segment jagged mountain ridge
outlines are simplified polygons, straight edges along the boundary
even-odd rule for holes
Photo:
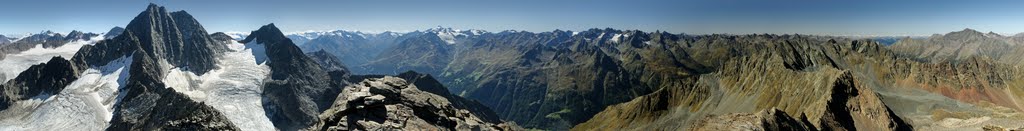
[[[451,88],[432,86],[421,90],[450,101],[442,108],[466,108],[442,114],[472,115],[481,121],[495,122],[492,116],[510,117],[531,127],[550,129],[587,128],[574,123],[605,120],[616,122],[616,117],[604,117],[601,112],[614,112],[619,109],[639,108],[634,115],[644,119],[616,128],[665,129],[652,122],[674,117],[685,117],[684,122],[702,121],[712,115],[761,111],[776,108],[784,114],[799,114],[796,119],[776,118],[786,121],[799,119],[804,127],[809,123],[817,129],[872,129],[895,130],[904,128],[899,112],[911,112],[912,124],[921,124],[917,116],[902,103],[899,95],[892,87],[906,87],[939,93],[947,98],[979,105],[978,109],[995,109],[1010,108],[1008,116],[991,116],[995,119],[1012,119],[1019,108],[1016,103],[1019,80],[1013,65],[976,54],[966,53],[964,59],[956,60],[928,61],[906,56],[901,50],[891,50],[874,42],[828,37],[792,35],[693,35],[599,29],[581,32],[558,31],[537,33],[509,31],[497,33],[454,34],[447,29],[408,36],[412,39],[402,41],[401,45],[415,47],[394,47],[390,52],[417,51],[414,55],[377,55],[388,59],[365,63],[360,68],[392,73],[407,69],[428,71],[428,75],[400,74],[411,83],[434,85],[448,84],[458,86]],[[58,75],[79,76],[101,66],[128,59],[130,74],[122,87],[125,99],[117,98],[109,130],[200,129],[241,129],[231,113],[208,103],[181,87],[209,83],[205,80],[187,80],[184,84],[171,82],[166,79],[178,79],[176,71],[203,75],[219,73],[223,60],[209,50],[220,53],[264,49],[266,58],[254,57],[255,64],[266,64],[268,75],[261,83],[259,95],[271,97],[264,106],[276,126],[284,130],[301,129],[324,122],[322,111],[330,110],[339,97],[352,94],[340,93],[353,77],[344,72],[343,60],[326,55],[326,51],[305,53],[271,24],[253,32],[243,41],[245,48],[219,47],[215,45],[241,46],[226,34],[197,33],[198,23],[154,22],[158,25],[132,26],[114,39],[87,46],[81,54],[93,57],[74,57],[70,62],[52,61],[37,67],[68,65],[69,68],[54,68]],[[201,50],[192,52],[174,44],[156,44],[136,35],[148,35],[154,38],[185,36],[189,34],[197,37],[181,39],[181,47]],[[968,115],[945,118],[933,115],[936,124],[924,122],[925,126],[945,126],[946,122],[975,116]],[[437,129],[464,129],[446,122],[437,123],[425,122],[424,127],[445,127]],[[39,78],[41,73],[29,73],[16,79],[13,83],[23,83],[32,78]],[[212,64],[195,66],[197,59],[204,59],[213,54]],[[692,97],[681,98],[661,96],[688,91]],[[47,93],[69,91],[53,88],[65,86],[44,85]],[[170,17],[158,16],[152,18],[184,18],[188,14],[174,12]],[[498,108],[498,113],[487,113],[480,104]],[[732,103],[742,99],[760,99],[747,105]],[[77,83],[69,77],[57,77],[54,81]],[[329,123],[335,130],[354,124]],[[22,96],[4,97],[27,100],[24,96],[39,95],[33,91]],[[64,95],[57,95],[39,101],[50,102]],[[779,97],[796,101],[763,101]],[[684,129],[687,124],[679,124],[669,129]],[[990,55],[1002,60],[1007,60],[1006,55]],[[662,101],[672,101],[685,104],[663,104]],[[809,103],[814,106],[808,108],[795,106]],[[481,102],[463,99],[457,96],[466,96]],[[610,105],[624,106],[620,108],[602,108]],[[194,53],[201,55],[196,57],[181,55]],[[357,123],[364,128],[374,124]],[[437,83],[429,76],[440,76]],[[984,33],[988,37],[1007,37]],[[377,106],[372,102],[361,106]],[[205,42],[212,45],[192,45]],[[171,105],[178,108],[159,108]],[[71,85],[64,89],[78,89]],[[658,114],[665,112],[684,114]]]
[[[498,111],[503,117],[522,123],[528,127],[552,128],[552,121],[569,113],[577,119],[589,119],[590,115],[572,109],[564,110],[558,108],[531,106],[497,106],[496,103],[509,104],[517,100],[495,101],[491,98],[530,98],[522,101],[537,103],[549,103],[549,99],[536,100],[543,97],[501,96],[501,92],[517,92],[521,95],[547,92],[547,96],[578,97],[566,94],[549,94],[553,91],[564,91],[565,85],[554,86],[528,83],[546,79],[537,75],[560,71],[541,71],[530,65],[542,65],[546,68],[555,67],[552,62],[560,49],[562,54],[583,54],[596,49],[598,58],[605,56],[612,58],[613,64],[625,69],[624,73],[642,81],[626,89],[636,95],[615,95],[611,97],[623,97],[627,100],[662,88],[684,85],[693,82],[682,80],[717,71],[719,67],[732,66],[724,62],[731,59],[758,54],[759,49],[769,49],[782,59],[781,69],[796,70],[815,70],[826,66],[850,72],[867,86],[873,88],[901,87],[894,79],[915,78],[911,81],[925,82],[931,78],[941,78],[940,83],[956,84],[953,89],[990,82],[1000,83],[1011,78],[1012,72],[995,73],[1011,69],[981,70],[958,70],[959,74],[971,75],[967,72],[991,72],[986,76],[974,75],[952,79],[944,77],[957,75],[928,75],[944,72],[932,66],[949,67],[949,62],[922,62],[917,58],[906,57],[903,52],[869,41],[852,41],[837,37],[789,35],[691,35],[650,32],[606,30],[595,29],[581,32],[556,31],[539,33],[521,32],[505,32],[481,35],[474,38],[463,38],[450,45],[441,38],[421,34],[422,40],[406,40],[408,47],[395,46],[392,53],[381,53],[381,67],[367,66],[372,68],[363,68],[379,73],[392,73],[404,70],[415,70],[438,76],[443,83],[451,86],[449,90],[457,94],[479,100]],[[934,93],[977,104],[978,101],[994,102],[1003,107],[1015,108],[1017,104],[1007,103],[1014,95],[991,94],[994,91],[1013,89],[1005,88],[982,89],[983,95],[956,96],[959,94],[976,94],[971,91],[959,93],[944,90],[949,88],[928,88]],[[497,83],[515,83],[515,85],[503,87],[492,84],[481,84],[480,79]],[[960,84],[945,81],[958,79],[974,81]],[[589,75],[554,77],[555,78],[585,78]],[[473,92],[482,91],[472,88],[483,88],[481,96],[472,96]],[[549,87],[541,90],[525,90],[533,87]],[[582,59],[560,59],[579,63]],[[587,92],[586,88],[575,88],[570,90]],[[529,80],[517,80],[508,76],[523,77]],[[998,88],[1006,85],[1013,88],[1013,84],[997,84]],[[495,88],[505,88],[507,91],[491,91]],[[535,73],[523,73],[518,69],[529,70]],[[986,37],[1009,38],[1004,36],[990,35]],[[1010,67],[1002,64],[991,67]],[[406,34],[407,38],[416,34]],[[980,65],[966,63],[961,65]],[[357,73],[360,68],[353,68]],[[562,83],[558,82],[540,82],[545,83]],[[898,63],[912,63],[902,65]],[[981,79],[968,79],[972,77]]]

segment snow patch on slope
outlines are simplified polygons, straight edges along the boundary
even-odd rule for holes
[[[75,40],[55,48],[44,48],[40,43],[33,48],[16,54],[9,54],[2,60],[0,60],[0,71],[0,79],[5,83],[9,80],[14,78],[23,71],[34,65],[46,62],[56,56],[60,56],[66,59],[70,59],[82,46],[93,44],[97,41],[101,40],[99,36],[86,40]]]
[[[612,38],[611,37],[610,41],[615,42],[620,42],[620,40],[623,35],[621,34],[614,34]]]
[[[18,102],[8,110],[3,111],[0,115],[9,116],[4,118],[0,118],[0,130],[102,130],[107,127],[113,112],[113,106],[120,101],[121,94],[117,91],[123,87],[129,74],[127,69],[129,68],[131,61],[131,57],[123,57],[110,62],[103,66],[89,68],[81,74],[80,78],[69,84],[66,88],[56,95],[41,99],[32,99]]]

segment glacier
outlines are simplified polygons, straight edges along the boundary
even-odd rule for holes
[[[118,91],[124,86],[129,74],[128,71],[131,61],[131,57],[123,57],[112,61],[103,66],[97,67],[92,67],[86,70],[81,74],[80,78],[74,81],[56,95],[46,96],[38,96],[37,99],[31,99],[17,102],[10,109],[0,112],[0,116],[11,116],[4,118],[0,118],[0,130],[102,130],[106,128],[112,116],[114,105],[119,102],[122,95]]]
[[[243,130],[274,130],[276,129],[266,115],[262,102],[263,80],[270,76],[270,68],[265,63],[267,59],[264,48],[262,44],[252,43],[243,44],[233,41],[228,46],[231,51],[226,52],[218,61],[218,69],[212,70],[206,74],[198,75],[186,70],[182,70],[181,68],[171,67],[164,81],[169,87],[188,96],[195,101],[203,102],[208,105],[211,106],[223,114],[234,124]]]

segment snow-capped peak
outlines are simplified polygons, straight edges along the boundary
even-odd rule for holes
[[[445,27],[439,26],[438,27],[426,30],[426,32],[435,33],[438,37],[446,42],[446,43],[451,44],[455,44],[456,40],[461,37],[465,37],[474,36],[485,34],[490,32],[488,32],[483,30],[474,30],[476,29],[465,30],[453,29],[449,27]]]
[[[250,33],[251,32],[234,31],[231,31],[227,32],[222,32],[225,34],[231,37],[236,40],[241,40],[247,37]]]

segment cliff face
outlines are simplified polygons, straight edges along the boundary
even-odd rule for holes
[[[191,71],[201,75],[215,68],[216,60],[226,49],[225,45],[216,43],[199,23],[190,15],[183,11],[169,12],[163,7],[152,4],[138,15],[125,27],[125,31],[116,37],[90,45],[83,46],[71,60],[78,64],[76,67],[83,68],[105,64],[112,60],[130,55],[136,49],[140,49],[155,59],[166,60],[170,65]]]
[[[214,59],[224,46],[212,43],[203,29],[185,12],[166,12],[163,7],[151,5],[132,21],[122,34],[110,39],[98,42],[94,45],[84,45],[69,61],[63,58],[55,57],[44,64],[34,66],[14,79],[1,86],[5,95],[2,105],[14,101],[23,100],[29,96],[41,98],[44,103],[62,104],[63,107],[43,111],[68,113],[81,110],[82,117],[97,117],[98,121],[81,121],[81,123],[109,122],[109,126],[95,125],[80,125],[85,129],[130,130],[237,130],[238,128],[212,107],[190,99],[185,95],[167,87],[162,81],[166,76],[165,69],[171,68],[161,62],[202,73],[215,67]],[[130,66],[122,72],[130,72],[128,76],[120,75],[115,82],[107,83],[117,85],[91,85],[98,87],[112,86],[109,92],[101,88],[91,88],[99,91],[90,90],[78,87],[89,85],[76,85],[74,90],[63,90],[71,87],[72,83],[85,83],[96,82],[96,74],[87,81],[75,81],[87,70],[94,70],[87,73],[97,73],[94,69],[103,67],[115,60],[123,58],[131,60],[127,64],[119,67]],[[63,39],[82,39],[96,36],[79,32],[73,32]],[[42,129],[60,129],[68,127],[34,127]],[[98,93],[86,98],[78,98],[77,95],[90,95],[87,93]],[[54,97],[61,99],[73,99],[68,101],[49,101]],[[102,75],[106,76],[114,70],[103,69]],[[66,122],[75,120],[53,120],[48,122]],[[23,110],[32,113],[40,112],[28,108]],[[44,104],[28,106],[48,107]],[[103,99],[101,105],[97,99]]]

